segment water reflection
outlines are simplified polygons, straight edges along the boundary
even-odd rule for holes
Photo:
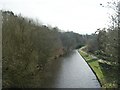
[[[98,81],[92,71],[87,64],[79,54],[76,50],[75,50],[63,57],[58,60],[56,60],[51,68],[51,71],[49,72],[47,72],[48,77],[45,80],[44,84],[42,86],[45,88],[99,88],[100,86],[99,82]]]

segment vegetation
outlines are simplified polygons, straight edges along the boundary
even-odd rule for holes
[[[2,11],[3,18],[2,33],[2,54],[2,63],[3,67],[2,68],[3,78],[2,82],[3,88],[8,88],[15,87],[20,88],[31,87],[29,88],[36,87],[41,87],[41,83],[43,79],[45,69],[50,67],[48,67],[48,63],[51,63],[53,60],[58,58],[68,52],[72,50],[77,48],[81,48],[83,46],[87,46],[81,50],[83,51],[80,51],[81,55],[85,58],[88,63],[95,72],[99,79],[102,85],[102,87],[108,88],[112,88],[117,87],[118,82],[120,86],[120,80],[117,81],[118,77],[118,75],[119,57],[118,52],[120,45],[118,42],[119,40],[118,33],[119,35],[120,25],[120,2],[108,2],[108,6],[114,10],[115,10],[115,15],[111,15],[111,26],[108,28],[98,29],[94,34],[88,35],[81,35],[77,33],[71,32],[61,32],[60,28],[55,27],[51,27],[40,24],[31,19],[24,17],[20,15],[16,15],[11,11]],[[94,58],[93,55],[97,57],[98,58]]]
[[[84,38],[86,38],[83,36],[73,32],[61,32],[59,31],[61,30],[56,27],[52,28],[44,25],[39,24],[33,20],[21,16],[15,15],[14,14],[12,11],[2,11],[3,17],[3,24],[2,28],[3,36],[3,87],[28,87],[40,87],[42,80],[44,68],[48,67],[47,66],[47,63],[52,61],[53,59],[57,59],[58,57],[63,55],[63,54],[68,52],[71,50],[81,46],[85,44]]]
[[[78,51],[80,52],[80,53],[90,66],[95,73],[99,80],[103,88],[117,88],[118,87],[116,82],[114,82],[115,80],[113,77],[112,75],[117,75],[115,74],[117,73],[112,73],[112,74],[111,76],[110,72],[110,68],[109,70],[110,66],[110,65],[105,63],[103,60],[96,57],[83,51],[83,50]]]
[[[92,54],[101,59],[102,60],[97,59],[99,60],[93,60],[92,59],[90,56],[85,54],[86,53],[81,52],[81,53],[86,59],[86,60],[88,63],[93,69],[95,71],[103,86],[103,87],[108,88],[116,88],[119,83],[120,83],[118,79],[119,79],[118,75],[119,69],[118,71],[119,65],[119,56],[118,52],[120,45],[118,42],[119,40],[119,36],[118,36],[120,28],[120,21],[119,19],[120,15],[119,11],[120,13],[120,2],[108,2],[108,6],[107,7],[111,8],[115,11],[115,15],[111,15],[112,19],[111,17],[111,26],[108,28],[98,29],[95,33],[91,35],[87,41],[87,43],[86,47],[82,50],[90,54]],[[97,69],[94,68],[96,67],[101,68],[101,70]],[[100,79],[104,76],[104,81]],[[90,61],[92,60],[93,61],[92,62],[88,62]],[[102,71],[102,73],[98,73],[100,72]],[[101,75],[103,72],[103,76]],[[105,81],[105,83],[103,82]]]

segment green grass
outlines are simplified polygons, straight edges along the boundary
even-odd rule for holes
[[[116,79],[116,77],[115,79],[116,75],[115,71],[111,69],[109,70],[108,71],[105,67],[107,66],[104,62],[99,62],[102,60],[100,59],[91,57],[93,56],[81,50],[79,50],[79,52],[86,61],[90,66],[93,70],[97,76],[102,86],[102,88],[117,88],[117,84],[115,83]],[[106,66],[104,67],[102,66]]]
[[[97,76],[100,81],[100,82],[102,85],[102,87],[105,82],[105,79],[102,71],[100,66],[98,62],[98,59],[93,59],[91,55],[89,55],[86,53],[80,50],[79,53],[80,51],[80,53],[90,66],[94,71],[95,72]]]

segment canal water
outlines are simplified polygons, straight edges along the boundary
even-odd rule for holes
[[[88,65],[82,57],[78,52],[79,51],[75,50],[73,51],[64,57],[61,58],[55,61],[54,62],[53,66],[52,67],[51,72],[47,72],[48,78],[46,78],[43,85],[41,86],[44,88],[100,88],[100,85],[96,77]]]

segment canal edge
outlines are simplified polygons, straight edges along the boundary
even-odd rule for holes
[[[81,55],[84,60],[90,68],[96,77],[102,89],[102,85],[96,73],[95,72],[85,59],[79,52],[78,50],[76,51],[80,54],[78,55]]]

